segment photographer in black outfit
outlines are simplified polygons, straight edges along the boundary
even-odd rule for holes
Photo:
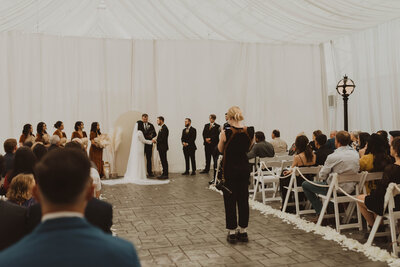
[[[226,227],[228,231],[227,241],[230,243],[243,242],[248,242],[248,237],[246,229],[248,225],[249,217],[249,205],[248,201],[249,193],[248,189],[250,176],[247,154],[254,140],[254,128],[244,126],[241,122],[244,118],[239,107],[234,106],[230,108],[227,114],[230,128],[226,129],[221,132],[218,147],[219,152],[223,153],[223,184],[233,193],[230,193],[225,190],[223,192],[225,209],[226,223]],[[238,209],[239,220],[237,220],[236,206]],[[236,231],[238,224],[240,229]]]
[[[151,140],[156,136],[156,132],[154,127],[153,124],[149,123],[148,120],[148,114],[142,114],[142,119],[144,127],[144,129],[143,134],[146,140]],[[145,152],[147,164],[147,173],[149,177],[154,177],[154,175],[152,171],[152,161],[153,145],[151,145],[145,144]]]

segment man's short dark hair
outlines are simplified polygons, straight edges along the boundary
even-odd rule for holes
[[[263,132],[261,131],[257,131],[255,134],[255,138],[260,142],[265,141],[265,136]]]
[[[313,134],[316,138],[317,136],[323,134],[321,130],[315,130],[313,133]]]
[[[214,120],[216,120],[216,115],[214,114],[210,114],[210,117]]]
[[[83,149],[82,145],[76,142],[72,141],[67,143],[66,142],[65,148],[70,149],[77,149],[82,151]]]
[[[326,144],[327,140],[327,136],[324,134],[318,134],[320,135],[316,135],[315,139],[319,146],[322,146]]]
[[[3,143],[4,148],[4,151],[7,153],[13,153],[15,148],[17,145],[17,140],[12,138],[5,140],[4,145]]]
[[[279,138],[280,136],[280,131],[276,129],[275,130],[274,129],[272,133],[274,134],[274,136]]]
[[[164,121],[164,117],[163,116],[159,116],[158,119],[162,121],[163,123]]]
[[[337,131],[336,138],[337,142],[342,146],[346,146],[352,143],[350,135],[347,131],[339,131],[338,133]]]
[[[143,115],[142,113],[142,117],[148,117],[148,114],[144,113]]]
[[[90,171],[90,162],[86,154],[82,150],[65,148],[49,151],[44,157],[35,167],[35,176],[41,192],[47,201],[51,202],[53,204],[74,204],[79,196],[85,189],[86,186],[89,181]]]
[[[185,120],[188,120],[191,124],[191,119],[189,118],[185,118]]]

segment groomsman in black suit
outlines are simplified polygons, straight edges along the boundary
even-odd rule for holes
[[[148,114],[142,114],[142,119],[144,127],[144,131],[143,133],[146,140],[151,140],[156,136],[156,132],[154,127],[153,124],[148,122]],[[152,171],[152,161],[153,145],[151,145],[145,144],[145,153],[147,164],[147,173],[149,177],[153,177],[154,175]]]
[[[157,119],[157,124],[161,127],[158,133],[156,141],[157,141],[157,149],[159,153],[160,158],[163,170],[162,175],[157,178],[161,179],[168,179],[168,169],[167,152],[169,148],[168,145],[168,141],[169,131],[167,127],[164,123],[164,117],[160,116]]]
[[[211,156],[213,158],[214,172],[217,164],[217,159],[216,148],[219,142],[220,127],[221,126],[216,123],[215,122],[216,118],[216,114],[210,114],[209,119],[210,123],[206,124],[204,127],[202,136],[203,135],[205,150],[206,165],[204,170],[200,172],[203,173],[208,173],[210,169],[211,160]]]
[[[192,166],[192,171],[191,175],[196,175],[196,171],[195,152],[197,148],[195,144],[196,136],[196,129],[192,127],[191,126],[191,119],[186,117],[185,122],[185,127],[182,132],[181,142],[182,142],[183,147],[183,151],[185,159],[186,169],[184,173],[181,174],[184,175],[189,175],[189,168],[190,170],[189,159],[190,159]]]

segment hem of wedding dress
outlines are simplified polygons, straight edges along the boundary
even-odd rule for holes
[[[147,180],[140,179],[142,180],[136,179],[125,179],[125,177],[122,177],[124,178],[109,180],[101,180],[102,184],[108,185],[127,184],[147,185],[160,185],[167,184],[171,181],[167,180],[163,181],[146,179]]]

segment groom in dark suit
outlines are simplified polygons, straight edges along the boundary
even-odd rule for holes
[[[162,175],[157,178],[161,179],[168,179],[168,169],[167,152],[169,148],[168,145],[168,141],[169,131],[167,127],[164,123],[164,117],[160,116],[157,119],[157,124],[161,127],[158,133],[157,138],[157,149],[159,153],[160,158],[163,170]]]
[[[156,136],[156,132],[154,127],[153,124],[149,123],[148,120],[148,114],[143,114],[142,116],[143,126],[144,124],[144,129],[143,133],[146,140],[151,140]],[[145,144],[145,153],[147,164],[147,173],[149,177],[153,177],[154,175],[152,171],[152,161],[153,145],[151,145]]]
[[[196,173],[196,169],[195,152],[197,148],[195,144],[196,136],[196,129],[192,127],[191,126],[191,119],[186,117],[185,122],[185,129],[183,129],[182,134],[181,141],[183,146],[183,150],[184,154],[186,167],[185,172],[181,175],[188,175],[189,173],[189,158],[191,161],[192,167],[192,171],[191,175],[195,175]]]
[[[200,173],[208,173],[210,169],[211,162],[211,158],[213,159],[214,169],[214,173],[217,165],[217,155],[216,148],[219,142],[220,127],[221,126],[216,123],[215,122],[216,118],[216,114],[210,114],[209,119],[210,123],[206,124],[205,125],[203,131],[203,137],[205,150],[205,154],[206,164],[205,169]]]

